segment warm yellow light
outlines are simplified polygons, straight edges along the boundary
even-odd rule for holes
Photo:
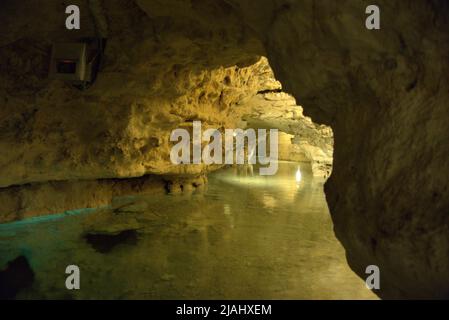
[[[296,172],[296,181],[297,183],[301,182],[302,178],[302,176],[299,166]]]

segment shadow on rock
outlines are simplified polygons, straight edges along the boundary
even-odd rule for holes
[[[0,299],[5,300],[15,299],[16,296],[20,291],[29,287],[33,284],[35,278],[34,273],[29,264],[25,256],[20,256],[15,259],[11,261],[7,264],[6,268],[0,271]]]

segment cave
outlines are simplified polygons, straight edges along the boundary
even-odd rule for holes
[[[377,0],[380,25],[368,29],[368,0],[319,1],[315,0],[80,0],[66,1],[2,0],[0,6],[3,31],[0,37],[0,290],[7,299],[449,299],[449,167],[447,159],[449,152],[449,3],[444,0]],[[189,161],[173,162],[174,129],[193,138],[181,146]],[[65,269],[74,264],[81,274],[81,290],[67,290]],[[245,135],[238,164],[224,152],[228,140],[233,148],[242,131]],[[381,279],[369,287],[370,270],[378,270]],[[211,134],[195,139],[195,124]],[[259,174],[274,162],[274,175]],[[20,280],[5,281],[11,273]],[[195,163],[195,149],[203,151]],[[249,148],[253,137],[258,148]]]

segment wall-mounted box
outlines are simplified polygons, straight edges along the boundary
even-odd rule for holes
[[[91,76],[90,67],[87,58],[88,53],[87,51],[87,43],[59,43],[53,45],[52,55],[50,67],[50,77],[54,79],[59,79],[67,81],[75,85],[82,85],[91,81],[90,76]]]

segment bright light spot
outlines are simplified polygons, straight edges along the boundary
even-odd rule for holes
[[[296,172],[296,181],[297,183],[301,182],[302,178],[302,176],[299,166]]]

